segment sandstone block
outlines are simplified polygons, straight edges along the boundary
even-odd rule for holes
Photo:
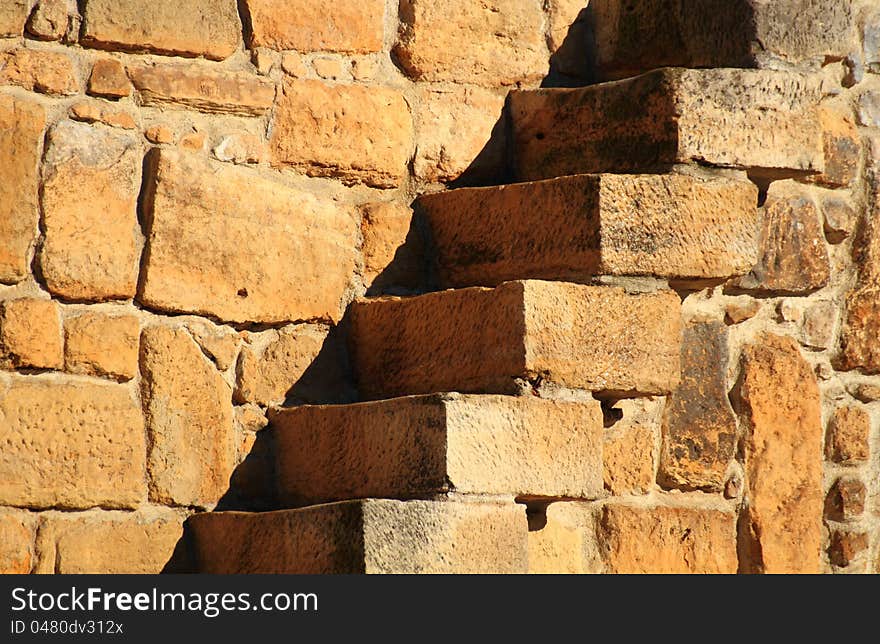
[[[34,9],[26,25],[26,31],[38,39],[52,41],[61,40],[67,34],[69,17],[68,12],[69,4],[67,0],[40,0]]]
[[[274,0],[245,0],[253,31],[251,41],[251,47],[266,47],[277,50],[320,51],[355,53],[381,52],[383,42],[383,28],[385,13],[385,0],[339,0],[329,4],[321,0],[297,0],[281,3]]]
[[[21,36],[27,19],[30,7],[30,0],[6,0],[0,8],[0,37],[6,37]]]
[[[3,510],[0,514],[0,574],[29,574],[34,562],[34,543],[37,519],[31,513],[23,511]]]
[[[352,85],[329,85],[320,81],[286,79],[278,103],[270,145],[275,165],[295,167],[312,176],[338,177],[347,182],[362,182],[378,187],[397,187],[405,177],[412,147],[413,127],[409,108],[401,93],[393,89]]]
[[[219,72],[205,66],[195,65],[155,65],[137,67],[130,70],[131,80],[143,104],[149,106],[168,106],[194,109],[202,112],[246,116],[259,116],[268,111],[275,98],[275,84],[265,79],[245,72]]]
[[[4,301],[0,306],[0,363],[15,368],[60,369],[63,364],[62,324],[58,305],[54,301],[29,298]]]
[[[551,180],[488,188],[466,188],[420,197],[418,204],[427,217],[436,247],[439,278],[444,286],[496,285],[507,280],[528,278],[580,280],[593,275],[648,275],[673,278],[722,278],[747,272],[758,256],[758,231],[757,190],[753,184],[725,179],[704,180],[684,175],[602,175],[574,176]]]
[[[50,129],[45,160],[44,183],[42,199],[45,240],[40,256],[41,269],[49,290],[55,295],[73,300],[90,301],[131,298],[136,292],[142,243],[137,211],[143,152],[135,136],[71,121],[63,121]]]
[[[741,395],[745,405],[748,433],[745,443],[745,452],[748,546],[751,552],[748,561],[743,562],[745,570],[771,573],[817,573],[820,569],[820,553],[822,541],[822,434],[820,393],[812,369],[802,356],[795,342],[789,338],[767,334],[744,350]]]
[[[416,289],[424,280],[423,274],[425,270],[423,238],[413,226],[413,212],[411,207],[395,202],[376,202],[365,205],[362,210],[363,215],[361,229],[363,241],[362,248],[364,259],[364,276],[366,284],[382,287],[388,284]]]
[[[603,459],[604,473],[604,488],[612,495],[645,494],[655,487],[656,474],[655,449],[656,438],[660,430],[663,411],[666,401],[662,399],[619,400],[613,407],[612,412],[622,415],[604,435]]]
[[[829,551],[829,559],[833,565],[841,567],[847,567],[869,547],[869,538],[868,534],[857,532],[849,532],[835,531],[831,536]]]
[[[354,274],[357,224],[352,214],[341,206],[238,167],[204,161],[194,156],[163,150],[153,158],[147,207],[151,223],[141,302],[161,310],[211,315],[225,321],[274,323],[310,319],[339,320],[343,296]]]
[[[844,406],[836,409],[829,423],[828,434],[826,441],[826,455],[835,462],[842,463],[864,461],[868,459],[870,454],[869,441],[871,426],[871,418],[867,411],[861,407],[849,406]]]
[[[65,370],[70,373],[80,374],[111,378],[122,381],[132,379],[137,375],[140,332],[140,324],[138,318],[130,315],[114,316],[98,313],[84,313],[75,317],[66,319],[64,324],[65,338]]]
[[[596,498],[602,491],[602,417],[598,401],[571,403],[544,400],[532,397],[450,395],[400,398],[361,404],[297,407],[278,411],[271,417],[277,448],[278,499],[287,507],[358,498],[424,498],[448,492],[534,497]]]
[[[826,517],[834,521],[846,521],[856,519],[864,513],[867,491],[863,482],[856,478],[845,477],[839,479],[834,483],[829,491],[825,501],[825,511]]]
[[[596,504],[577,502],[556,502],[547,506],[543,515],[529,515],[530,529],[528,536],[529,560],[529,574],[573,574],[596,573],[601,571],[601,564],[596,555],[595,539],[596,527]]]
[[[36,508],[86,508],[96,506],[130,509],[140,503],[145,496],[144,473],[145,450],[143,420],[140,409],[128,388],[116,384],[70,381],[56,382],[17,376],[0,386],[0,441],[5,445],[0,457],[0,504]]]
[[[98,59],[93,66],[88,85],[88,93],[97,96],[114,99],[127,97],[131,92],[131,83],[121,62],[111,58]]]
[[[251,574],[274,573],[303,574],[524,573],[528,565],[527,524],[522,507],[511,503],[479,503],[377,500],[372,499],[321,505],[303,509],[254,514],[229,512],[200,514],[189,519],[195,539],[196,560],[200,572],[212,574]]]
[[[519,83],[534,83],[547,72],[547,52],[540,26],[544,20],[541,2],[537,0],[490,0],[483,2],[468,0],[449,0],[441,4],[428,0],[403,0],[400,5],[401,33],[394,50],[405,72],[415,80],[461,82],[487,86],[513,85]]]
[[[72,59],[65,53],[32,49],[18,49],[0,53],[0,85],[16,85],[32,91],[58,96],[65,96],[75,94],[79,91],[80,82]]]
[[[239,334],[231,330],[215,326],[203,321],[193,321],[186,324],[187,329],[207,356],[212,359],[220,371],[225,371],[233,365],[238,355],[241,342]]]
[[[575,89],[549,89],[513,91],[510,96],[514,172],[518,180],[537,180],[573,174],[604,172],[666,172],[673,164],[698,162],[738,168],[813,173],[822,172],[824,165],[821,129],[815,106],[820,96],[818,80],[802,74],[762,70],[718,69],[705,70],[663,69],[622,81]]]
[[[473,288],[435,293],[411,298],[357,301],[351,306],[353,364],[360,391],[368,399],[448,391],[467,393],[508,393],[517,389],[516,379],[537,379],[570,387],[595,391],[644,394],[668,393],[679,381],[679,298],[671,291],[630,295],[622,289],[552,282],[524,281],[506,283],[494,289]]]
[[[230,387],[212,365],[207,361],[196,343],[184,330],[157,326],[144,329],[141,339],[142,392],[145,405],[150,448],[148,459],[151,501],[205,507],[213,506],[226,491],[234,465],[237,447],[233,426],[233,416]]]
[[[38,102],[0,94],[0,283],[16,283],[24,279],[29,272],[29,255],[38,231],[39,212],[38,208],[39,166],[42,155],[43,134],[46,123],[45,109]]]
[[[841,332],[841,342],[842,346],[841,367],[846,370],[853,369],[861,369],[864,373],[873,374],[880,373],[880,345],[876,340],[880,335],[880,287],[869,284],[852,291],[847,298],[845,320]]]
[[[90,47],[186,56],[201,56],[214,60],[223,60],[239,49],[242,29],[235,0],[193,0],[183,3],[173,0],[152,0],[146,3],[141,0],[85,0],[81,42]]]
[[[133,115],[124,108],[120,109],[112,105],[107,104],[102,101],[85,100],[72,104],[69,114],[71,119],[88,123],[102,123],[109,126],[130,130],[137,129],[137,124]]]
[[[817,176],[816,180],[820,183],[834,187],[849,186],[857,177],[861,159],[861,138],[857,128],[851,117],[838,111],[825,108],[819,111],[823,134],[823,144],[825,160],[825,169],[823,173]]]

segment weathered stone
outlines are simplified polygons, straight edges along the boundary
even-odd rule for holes
[[[874,73],[880,73],[880,10],[875,9],[873,10],[866,6],[862,28],[864,52],[864,61],[869,70]]]
[[[194,156],[163,150],[153,158],[146,210],[150,219],[147,260],[143,278],[142,302],[157,309],[211,315],[226,321],[273,323],[321,318],[339,320],[343,297],[354,273],[357,224],[352,214],[341,206],[235,166],[204,161]]]
[[[490,188],[467,188],[420,197],[419,206],[428,219],[437,253],[439,279],[444,286],[496,285],[504,281],[525,278],[578,280],[597,274],[642,275],[677,278],[722,278],[746,273],[758,256],[758,232],[757,190],[752,183],[719,179],[707,181],[684,175],[584,175]]]
[[[745,570],[771,573],[817,573],[820,569],[820,554],[822,539],[822,435],[820,395],[815,376],[792,339],[768,334],[744,349],[741,395],[744,402],[748,433],[744,444],[746,483],[745,547],[750,553],[743,565]]]
[[[329,4],[321,0],[297,0],[281,3],[274,0],[245,0],[252,27],[251,47],[263,46],[278,50],[323,51],[354,53],[378,52],[382,50],[385,0],[339,0]]]
[[[656,476],[655,445],[660,426],[665,400],[639,399],[618,401],[613,407],[612,411],[622,414],[622,418],[614,422],[613,426],[605,432],[603,454],[604,478],[604,488],[612,495],[645,494],[654,488]]]
[[[135,129],[137,125],[133,115],[125,109],[119,109],[102,101],[85,100],[72,104],[70,111],[70,119],[92,123],[101,123],[114,127],[131,130]]]
[[[145,130],[144,135],[147,139],[149,141],[156,144],[170,144],[174,143],[175,135],[172,129],[163,125],[156,125],[150,127]]]
[[[865,91],[859,98],[858,109],[857,113],[860,125],[871,127],[880,127],[880,91]]]
[[[161,510],[132,513],[100,512],[64,515],[51,514],[40,528],[38,545],[42,551],[39,572],[63,574],[159,574],[170,559],[182,534],[183,517],[172,511]]]
[[[460,82],[488,86],[514,85],[520,83],[534,83],[547,72],[547,52],[540,27],[544,20],[540,0],[489,0],[482,2],[467,0],[449,0],[441,4],[428,0],[401,0],[400,13],[402,25],[399,39],[394,51],[405,72],[415,80]]]
[[[31,248],[37,236],[39,216],[38,203],[39,171],[46,118],[45,109],[37,102],[0,94],[0,283],[16,283],[24,279],[29,273],[29,259]]]
[[[806,346],[818,349],[827,349],[831,347],[834,341],[834,333],[837,316],[837,305],[831,301],[823,301],[815,304],[806,309],[804,313],[802,332],[803,336],[803,342]]]
[[[833,565],[841,567],[848,567],[862,552],[866,551],[869,545],[869,536],[864,533],[845,532],[835,531],[831,536],[831,542],[829,548],[829,559]]]
[[[623,503],[612,503],[603,507],[598,529],[599,545],[609,573],[635,574],[640,573],[663,574],[732,574],[737,572],[736,514],[722,510],[679,507],[630,505]]]
[[[86,508],[96,506],[116,508],[133,508],[145,497],[144,472],[145,453],[143,420],[140,408],[129,389],[120,385],[95,382],[49,381],[27,377],[16,377],[0,385],[0,441],[4,446],[0,456],[0,504],[36,508]]]
[[[523,281],[509,282],[491,290],[476,288],[440,292],[406,299],[358,300],[351,306],[353,365],[361,393],[368,399],[447,391],[470,393],[508,393],[518,389],[516,379],[537,379],[569,387],[607,392],[649,394],[668,393],[678,383],[680,330],[679,299],[672,291],[630,295],[620,288],[587,286],[554,282]]]
[[[267,80],[244,72],[219,72],[205,65],[153,65],[137,67],[129,70],[132,82],[143,104],[149,106],[170,106],[193,109],[204,112],[245,116],[259,116],[271,109],[275,96],[275,84]]]
[[[75,95],[79,90],[80,82],[72,60],[66,53],[33,49],[17,49],[0,53],[0,85],[15,85],[33,91],[59,96]]]
[[[825,241],[817,205],[810,194],[805,192],[795,181],[778,181],[771,185],[764,208],[764,221],[761,232],[761,257],[750,273],[736,283],[739,288],[761,292],[784,293],[807,293],[826,286],[830,280],[831,269],[828,251]]]
[[[188,330],[206,355],[214,361],[220,371],[226,371],[234,364],[239,353],[240,336],[236,333],[224,328],[214,326],[202,321],[193,321],[186,325]]]
[[[880,343],[876,342],[880,334],[880,285],[876,286],[869,284],[851,292],[847,298],[845,318],[841,333],[842,354],[840,358],[842,370],[859,369],[868,374],[880,374]]]
[[[5,0],[0,7],[0,37],[4,37],[21,36],[30,8],[30,0]]]
[[[141,0],[85,0],[81,41],[84,45],[104,49],[120,49],[132,51],[187,56],[202,56],[214,60],[223,60],[240,48],[242,27],[235,0],[193,0],[183,3],[173,0],[152,0],[146,3]]]
[[[424,281],[425,262],[424,257],[425,252],[423,238],[412,225],[413,213],[411,207],[395,202],[378,202],[367,204],[362,208],[363,216],[361,230],[363,239],[362,250],[364,261],[364,280],[366,284],[381,287],[391,285],[415,289]]]
[[[726,320],[733,324],[739,324],[752,318],[760,312],[761,305],[759,301],[752,299],[739,299],[726,304],[725,311]]]
[[[488,175],[503,165],[503,147],[499,145],[491,146],[492,134],[501,119],[505,96],[482,89],[456,86],[452,89],[423,89],[418,114],[419,126],[414,169],[417,177],[433,182],[446,182],[456,179],[467,170],[469,175],[479,174]]]
[[[50,300],[27,298],[21,298],[0,303],[0,363],[17,368],[60,369],[63,364],[62,324],[58,305]]]
[[[543,515],[529,515],[530,530],[528,536],[529,558],[529,574],[573,574],[596,573],[601,571],[601,563],[595,555],[596,511],[595,504],[576,502],[557,502],[549,505]]]
[[[302,56],[293,52],[287,52],[282,55],[281,62],[282,68],[285,73],[295,78],[303,78],[308,74],[308,70],[303,61]]]
[[[305,574],[462,573],[526,573],[528,564],[527,525],[522,507],[515,504],[377,500],[362,500],[322,505],[303,509],[264,513],[205,513],[192,517],[189,522],[194,533],[196,559],[199,572],[212,574],[273,573]]]
[[[825,164],[824,171],[815,178],[820,183],[834,187],[849,186],[857,178],[861,157],[861,139],[857,128],[850,117],[835,110],[824,108],[819,111],[820,122],[822,126]]]
[[[880,400],[880,384],[872,382],[863,382],[859,383],[853,383],[847,388],[850,394],[855,398],[860,401],[868,403]]]
[[[113,378],[121,381],[133,379],[137,374],[140,333],[140,324],[137,317],[130,315],[114,316],[101,313],[86,312],[76,317],[66,319],[64,324],[65,338],[65,370],[71,373]]]
[[[740,168],[812,172],[822,172],[824,163],[821,130],[815,106],[819,99],[819,81],[809,76],[787,72],[722,69],[701,70],[663,69],[627,80],[575,89],[548,89],[510,92],[514,176],[520,181],[544,179],[573,174],[604,172],[664,172],[677,163],[702,163]]]
[[[840,243],[852,234],[857,217],[854,207],[848,200],[835,196],[822,200],[822,210],[824,218],[824,228],[827,240],[832,243]]]
[[[589,0],[550,0],[549,4],[550,20],[549,40],[548,42],[551,52],[556,52],[561,48],[573,25],[591,2]]]
[[[362,182],[379,187],[395,187],[401,183],[406,174],[412,146],[413,127],[408,105],[399,91],[386,88],[351,85],[330,85],[314,80],[285,80],[275,115],[275,122],[270,143],[275,164],[293,166],[312,176],[330,176],[353,182]]]
[[[27,32],[39,39],[53,41],[61,40],[66,34],[68,27],[68,0],[40,0],[27,22],[26,27]]]
[[[668,399],[663,425],[663,445],[660,458],[659,479],[664,487],[720,491],[726,479],[726,471],[735,454],[737,429],[736,418],[728,399],[727,373],[729,356],[727,327],[721,322],[694,322],[685,326],[681,346],[681,383]]]
[[[285,329],[277,333],[277,337],[261,350],[257,350],[246,344],[241,351],[237,368],[237,383],[235,391],[235,400],[239,403],[251,402],[264,406],[283,403],[288,393],[317,358],[327,337],[327,328],[313,325],[304,325]]]
[[[214,157],[222,161],[230,161],[237,164],[252,163],[258,163],[266,159],[266,145],[261,137],[245,133],[236,133],[224,137],[218,145],[213,148]]]
[[[131,84],[122,63],[115,59],[109,58],[98,59],[94,64],[88,83],[88,94],[112,99],[127,97],[131,92]]]
[[[31,571],[34,559],[34,543],[37,519],[31,513],[23,511],[1,510],[0,515],[0,574],[27,574]]]
[[[825,505],[825,511],[826,517],[834,521],[846,521],[856,519],[864,513],[867,492],[864,484],[860,479],[847,477],[836,480],[827,494]]]
[[[280,502],[288,507],[357,498],[425,498],[448,492],[530,497],[596,498],[602,491],[602,417],[598,402],[559,402],[530,397],[448,395],[397,398],[373,403],[289,408],[275,413],[271,419],[277,447],[277,472]]]
[[[870,456],[869,441],[871,426],[871,417],[864,408],[853,406],[843,406],[836,409],[829,423],[826,444],[826,454],[828,458],[835,462],[841,463],[866,461]]]
[[[339,80],[344,74],[342,61],[336,58],[315,58],[312,62],[313,69],[319,77],[328,80]]]
[[[40,254],[40,265],[48,288],[55,295],[74,300],[98,301],[132,297],[136,290],[142,241],[137,215],[137,202],[140,186],[142,155],[140,145],[134,136],[63,120],[50,130],[46,152],[42,200],[45,241]]]
[[[697,2],[686,0],[646,0],[634,4],[618,0],[591,0],[589,5],[593,16],[598,69],[603,78],[624,78],[659,67],[764,67],[781,60],[790,63],[813,62],[817,67],[827,57],[843,58],[850,52],[852,15],[850,0],[829,3],[825,0],[705,0]]]
[[[155,326],[143,330],[141,342],[142,391],[145,405],[150,448],[148,459],[151,501],[205,507],[213,506],[226,491],[235,462],[236,444],[232,418],[231,389],[222,377],[204,357],[195,341],[184,330]]]

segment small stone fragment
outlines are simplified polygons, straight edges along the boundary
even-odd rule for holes
[[[829,422],[826,444],[826,456],[834,462],[841,463],[858,462],[867,460],[869,456],[869,439],[871,428],[871,418],[867,411],[861,407],[853,406],[841,406],[835,410]],[[876,392],[880,398],[880,388]]]

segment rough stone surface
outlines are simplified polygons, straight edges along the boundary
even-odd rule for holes
[[[835,462],[842,463],[864,461],[868,459],[870,454],[869,441],[871,426],[871,418],[867,411],[861,407],[851,406],[842,406],[835,410],[829,423],[826,444],[826,455]]]
[[[357,224],[352,214],[343,207],[234,166],[206,162],[191,155],[162,151],[154,160],[147,208],[151,221],[141,301],[160,310],[205,314],[232,322],[277,322],[316,319],[340,319],[343,296],[354,273]],[[243,194],[249,195],[247,202],[240,199]]]
[[[122,63],[115,59],[109,58],[98,59],[94,64],[88,83],[88,93],[97,96],[114,99],[127,97],[131,92],[131,84]]]
[[[598,402],[556,402],[533,397],[465,396],[453,394],[395,399],[361,404],[293,408],[276,413],[272,418],[278,456],[276,469],[281,503],[288,507],[356,498],[424,498],[448,492],[530,497],[596,498],[602,491],[602,417]]]
[[[30,512],[7,510],[0,510],[0,574],[27,574],[31,571],[34,560],[34,542],[37,519]]]
[[[596,555],[595,539],[596,527],[596,504],[577,502],[557,502],[549,505],[542,516],[529,515],[530,530],[528,536],[529,558],[529,574],[573,574],[596,573],[601,571],[601,563]]]
[[[233,365],[238,355],[241,342],[239,334],[226,328],[218,327],[202,321],[193,321],[186,325],[188,330],[206,355],[214,361],[220,371],[225,371]]]
[[[70,121],[63,121],[50,130],[46,154],[42,200],[45,241],[40,254],[41,269],[48,288],[54,295],[73,300],[99,301],[132,297],[136,291],[142,242],[137,211],[142,161],[141,148],[134,136]]]
[[[858,173],[861,156],[861,142],[858,130],[851,117],[837,110],[822,109],[819,113],[823,134],[823,143],[825,158],[825,170],[816,178],[820,183],[835,187],[848,186],[854,181]]]
[[[820,301],[808,308],[804,311],[802,332],[804,345],[810,347],[821,350],[830,348],[834,341],[834,334],[836,321],[838,314],[836,303],[831,301]]]
[[[678,297],[670,290],[647,294],[627,294],[623,289],[538,281],[508,282],[495,289],[467,289],[430,294],[406,299],[360,300],[351,305],[353,365],[361,392],[367,399],[447,391],[470,393],[508,393],[516,389],[515,378],[543,380],[565,386],[596,391],[648,394],[667,393],[678,383],[680,329]]]
[[[483,2],[468,0],[450,0],[441,4],[428,0],[403,0],[400,7],[401,33],[394,50],[405,72],[413,79],[427,81],[450,81],[492,86],[535,82],[547,72],[547,52],[540,26],[543,22],[541,0],[487,0]]]
[[[190,519],[195,539],[196,561],[200,572],[212,574],[273,573],[307,574],[468,573],[526,573],[528,564],[527,525],[522,507],[514,504],[376,500],[371,499],[322,505],[304,509],[255,514],[231,513],[205,513]]]
[[[732,574],[737,572],[736,517],[735,513],[714,509],[701,509],[678,507],[630,505],[616,502],[604,506],[598,528],[599,545],[609,573],[634,574],[642,573],[663,574]]]
[[[406,173],[412,147],[413,127],[409,108],[401,93],[393,89],[352,85],[330,85],[315,80],[285,80],[276,111],[275,122],[270,143],[275,164],[294,166],[310,175],[336,177],[348,182],[362,182],[379,187],[395,187],[401,183]]]
[[[831,536],[829,551],[829,558],[832,564],[839,567],[846,567],[853,563],[856,558],[868,549],[870,541],[868,535],[863,533],[835,531]]]
[[[145,497],[144,470],[145,455],[143,419],[131,391],[122,385],[72,381],[49,381],[27,377],[17,377],[0,384],[0,442],[5,446],[0,455],[0,504],[36,508],[86,508],[95,506],[125,508],[135,507]]]
[[[834,195],[823,200],[821,205],[824,218],[824,228],[828,241],[832,243],[839,243],[851,235],[857,218],[856,212],[852,204],[849,200]]]
[[[34,9],[26,25],[26,31],[38,39],[52,41],[61,40],[67,32],[68,26],[68,9],[69,5],[67,0],[40,0]]]
[[[187,56],[202,56],[215,60],[222,60],[233,54],[240,47],[242,27],[235,0],[191,0],[184,4],[176,0],[152,0],[146,3],[141,0],[85,0],[81,41],[84,45],[105,49],[118,49]]]
[[[65,370],[70,373],[80,374],[111,378],[122,381],[132,379],[137,375],[140,332],[140,324],[138,318],[132,315],[123,315],[119,316],[87,312],[77,316],[66,319],[64,323],[65,341]]]
[[[427,217],[437,252],[440,281],[447,287],[478,285],[492,286],[511,279],[581,279],[593,275],[651,275],[674,278],[723,278],[747,272],[758,256],[758,230],[757,191],[753,184],[725,179],[704,180],[684,175],[586,175],[490,188],[469,188],[423,196],[417,204]]]
[[[423,238],[413,225],[413,212],[411,208],[395,202],[377,202],[364,205],[361,231],[363,240],[362,251],[364,258],[364,279],[366,284],[379,288],[389,285],[416,288],[424,281],[423,275],[425,267]]]
[[[837,480],[832,486],[826,498],[825,505],[826,517],[834,521],[847,521],[856,519],[864,513],[867,490],[864,484],[860,479],[844,477]]]
[[[128,72],[143,104],[149,106],[168,106],[194,109],[202,112],[246,116],[261,116],[271,108],[275,97],[275,87],[273,83],[257,76],[241,72],[225,72],[215,71],[206,65],[155,65],[136,67]]]
[[[605,432],[603,454],[604,478],[604,487],[611,495],[643,494],[649,492],[654,486],[656,477],[655,446],[661,423],[662,412],[666,402],[662,399],[619,400],[613,408],[621,413],[622,417],[610,428]]]
[[[68,96],[78,92],[80,83],[73,61],[67,54],[54,51],[31,49],[18,49],[0,53],[0,85],[16,85],[29,90],[57,96]]]
[[[54,301],[30,298],[13,299],[0,303],[0,365],[16,368],[51,369],[60,369],[63,364],[62,324],[58,305]]]
[[[144,400],[150,448],[148,456],[150,499],[157,502],[204,507],[212,506],[226,492],[234,465],[236,449],[232,415],[231,388],[202,354],[197,344],[184,330],[155,326],[143,330],[141,341],[142,396]]]
[[[339,0],[329,4],[321,0],[297,0],[281,3],[274,0],[245,0],[253,31],[251,41],[252,47],[266,47],[278,50],[321,51],[356,53],[378,52],[382,49],[385,0]]]
[[[0,37],[21,36],[30,8],[30,0],[6,0],[0,7]]]
[[[133,114],[124,108],[120,109],[111,104],[100,101],[83,100],[72,105],[69,113],[71,119],[90,123],[99,123],[132,131],[138,127]]]
[[[29,255],[38,231],[39,212],[38,208],[39,166],[42,153],[43,134],[46,123],[45,109],[34,101],[0,94],[0,283],[18,283],[29,273]]]
[[[796,73],[760,70],[720,69],[704,70],[664,69],[623,81],[575,89],[552,89],[513,91],[510,96],[514,174],[519,181],[536,180],[573,174],[603,172],[664,172],[674,164],[699,162],[722,166],[819,173],[824,167],[822,136],[815,106],[819,98],[819,82],[811,77]]]
[[[744,446],[746,478],[746,517],[742,537],[749,555],[742,565],[745,570],[772,573],[817,573],[820,569],[820,553],[822,541],[822,433],[820,395],[815,376],[792,339],[768,334],[744,349],[741,395],[744,402],[747,434]]]
[[[681,382],[667,402],[663,426],[663,446],[661,452],[659,476],[662,484],[667,487],[720,491],[726,479],[726,471],[735,454],[737,429],[736,417],[728,399],[727,373],[729,356],[727,327],[721,322],[694,322],[685,326],[682,341],[681,368]]]

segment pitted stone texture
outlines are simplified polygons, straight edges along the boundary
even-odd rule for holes
[[[123,315],[119,316],[87,312],[77,316],[66,319],[64,324],[65,340],[65,370],[70,373],[80,374],[111,378],[123,381],[132,379],[137,375],[140,332],[140,324],[138,318],[132,315]]]
[[[28,90],[56,96],[68,96],[79,92],[80,81],[72,59],[65,53],[36,49],[17,49],[0,53],[0,85],[16,85]]]
[[[646,573],[655,574],[735,574],[737,570],[736,516],[733,512],[714,509],[705,509],[656,505],[646,506],[614,502],[603,507],[598,529],[599,547],[609,573],[632,574]]]
[[[0,37],[21,36],[27,19],[30,8],[30,0],[5,0],[0,7]]]
[[[36,516],[27,511],[0,510],[0,574],[30,574],[34,561],[34,543],[37,520]]]
[[[697,70],[663,69],[630,79],[575,89],[552,89],[513,91],[510,96],[514,162],[512,167],[518,180],[528,181],[582,173],[609,172],[664,172],[677,163],[701,163],[747,169],[753,168],[802,172],[821,172],[824,165],[821,129],[815,105],[820,98],[819,81],[809,76],[787,72],[728,69]]]
[[[871,417],[864,408],[853,406],[842,406],[835,410],[829,423],[826,441],[826,454],[833,462],[844,463],[865,461],[869,458],[870,452],[869,442],[871,429]]]
[[[613,405],[613,411],[623,415],[618,419],[605,431],[603,449],[604,488],[613,496],[648,493],[655,487],[656,471],[655,445],[660,432],[663,410],[666,404],[665,398],[622,399]]]
[[[598,507],[595,503],[571,502],[555,502],[546,507],[543,517],[529,517],[531,527],[528,535],[529,555],[529,574],[587,574],[601,572],[602,564],[597,556],[595,539]],[[536,518],[539,523],[534,525]]]
[[[26,506],[32,508],[87,508],[95,506],[118,508],[133,508],[145,497],[144,471],[145,453],[143,420],[140,409],[129,388],[120,385],[74,381],[49,381],[27,377],[15,377],[0,386],[0,441],[4,446],[0,456],[0,505]]]
[[[55,41],[60,40],[67,34],[69,17],[68,13],[70,5],[68,0],[39,0],[26,25],[26,31],[40,40]]]
[[[819,112],[823,135],[823,143],[825,158],[825,171],[815,178],[820,183],[833,187],[843,187],[851,185],[858,175],[862,152],[860,134],[851,116],[843,111],[824,108]]]
[[[147,256],[140,299],[146,305],[165,311],[205,314],[230,322],[254,322],[271,323],[315,319],[338,320],[342,313],[342,300],[354,273],[357,226],[354,215],[332,201],[326,201],[239,167],[205,161],[193,155],[163,150],[153,158],[147,206],[150,221]]]
[[[403,0],[400,4],[401,32],[394,51],[407,75],[416,80],[461,82],[487,86],[513,85],[519,83],[534,83],[547,73],[547,52],[541,27],[544,19],[540,0],[489,0],[478,2],[471,0],[450,0],[439,4],[431,0]]]
[[[772,0],[645,0],[630,4],[622,0],[592,0],[589,5],[595,26],[595,42],[599,75],[605,79],[629,77],[657,67],[763,67],[782,61],[793,64],[812,62],[818,66],[827,57],[843,58],[852,50],[852,17],[850,0]]]
[[[278,103],[270,144],[275,165],[295,167],[312,176],[336,177],[350,183],[362,182],[373,186],[387,188],[396,187],[404,180],[411,155],[413,128],[409,107],[400,91],[386,88],[351,85],[330,85],[320,81],[286,79]]]
[[[155,502],[188,506],[212,507],[227,490],[235,462],[236,448],[230,387],[203,355],[197,344],[184,330],[155,326],[143,330],[141,341],[142,394],[144,401],[150,448],[148,459],[150,498]]]
[[[598,402],[557,402],[532,397],[470,396],[451,394],[393,399],[361,404],[291,408],[276,412],[271,419],[277,447],[277,472],[280,500],[286,507],[357,498],[424,498],[447,492],[503,495],[517,497],[597,498],[602,492],[602,415]]]
[[[199,572],[211,574],[358,574],[465,573],[526,573],[528,564],[527,525],[523,508],[517,504],[378,500],[371,499],[315,506],[303,509],[254,514],[228,512],[199,514],[190,519],[195,541],[196,560]]]
[[[87,46],[105,49],[120,49],[132,51],[187,56],[202,56],[214,60],[223,60],[240,48],[242,27],[235,0],[190,0],[185,3],[173,0],[85,0],[81,42]]]
[[[822,431],[820,393],[812,369],[802,356],[796,343],[790,338],[766,334],[744,350],[741,396],[744,402],[747,434],[744,446],[746,479],[746,523],[743,536],[749,555],[742,565],[746,571],[773,573],[819,573],[823,538],[822,523],[823,506],[822,491]]]
[[[832,486],[826,498],[826,517],[834,521],[848,521],[856,519],[864,513],[867,490],[863,482],[859,478],[844,477],[837,480]]]
[[[684,175],[602,175],[577,176],[490,188],[469,188],[423,196],[417,202],[429,221],[437,253],[440,282],[447,287],[479,285],[492,286],[511,279],[581,279],[594,275],[647,275],[672,278],[723,278],[746,273],[758,258],[758,229],[757,190],[752,183],[725,179],[704,180]]]
[[[142,150],[135,136],[71,121],[62,121],[50,130],[46,152],[42,199],[45,240],[40,255],[41,270],[49,290],[55,295],[76,301],[100,301],[133,297],[136,292],[142,244],[142,237],[138,220],[137,203],[141,182]]]
[[[245,4],[249,13],[252,30],[251,46],[283,50],[344,52],[349,53],[367,53],[381,51],[383,43],[383,26],[385,14],[385,0],[340,0],[330,3],[320,0],[294,0],[290,2],[279,2],[275,0],[246,0]]]
[[[727,469],[735,454],[737,429],[736,417],[728,399],[727,373],[729,356],[727,326],[721,322],[693,322],[685,326],[682,340],[681,383],[668,399],[663,426],[663,446],[661,452],[659,476],[662,484],[667,487],[720,491],[725,482]]]
[[[0,303],[0,366],[7,368],[60,369],[63,365],[62,323],[59,308],[55,301],[31,298],[20,298]]]
[[[368,399],[448,391],[468,393],[509,393],[517,390],[516,379],[537,379],[573,388],[632,394],[668,393],[679,382],[680,302],[672,290],[646,294],[627,294],[623,289],[552,282],[524,281],[506,283],[494,289],[475,288],[441,292],[406,299],[360,300],[351,305],[353,365],[361,392]]]

